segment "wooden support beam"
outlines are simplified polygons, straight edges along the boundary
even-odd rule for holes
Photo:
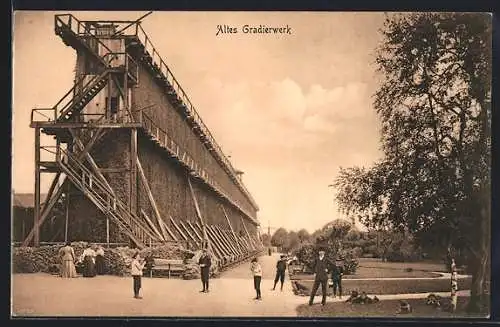
[[[69,192],[70,186],[72,184],[66,183],[67,184],[66,187],[67,191],[66,192],[65,211],[65,234],[64,239],[66,243],[68,241],[69,223],[69,214],[70,196]]]
[[[73,129],[69,129],[72,135],[76,145],[82,150],[81,153],[78,154],[77,159],[78,161],[82,159],[80,159],[80,155],[85,157],[86,159],[89,163],[93,171],[96,175],[104,184],[108,191],[114,196],[116,196],[113,189],[112,188],[109,184],[106,179],[103,175],[99,170],[99,168],[88,151],[84,151],[85,147],[81,140],[80,139],[76,134]]]
[[[138,128],[142,127],[140,123],[136,122],[127,123],[97,122],[82,122],[78,123],[72,122],[34,122],[30,124],[31,128],[56,129],[67,129],[71,128],[82,129],[99,129],[103,128],[108,129],[119,129]]]
[[[227,247],[231,250],[232,254],[236,256],[239,256],[241,253],[237,247],[237,244],[232,244],[235,242],[229,238],[228,235],[221,230],[220,230],[218,226],[214,226],[213,230],[218,234],[223,241],[224,242],[225,242]]]
[[[35,183],[34,206],[34,246],[39,246],[40,240],[40,190],[40,147],[40,129],[36,127],[35,132]]]
[[[153,230],[160,240],[165,241],[166,239],[164,235],[158,230],[152,221],[146,213],[145,211],[141,209],[141,213],[151,228]]]
[[[153,209],[154,214],[159,227],[163,231],[164,227],[161,223],[162,219],[154,198],[150,188],[149,183],[146,177],[141,163],[138,156],[136,158],[136,163],[137,169],[143,185],[145,189],[150,203]]]
[[[222,257],[230,257],[232,254],[230,250],[226,248],[226,247],[219,238],[219,236],[215,233],[213,231],[210,227],[211,226],[207,226],[207,232],[208,236],[212,239],[212,241],[216,248],[218,248],[220,253],[221,253]]]
[[[201,244],[201,243],[198,238],[195,238],[187,227],[184,225],[182,221],[179,221],[179,225],[189,237],[194,242],[196,246],[200,246]]]
[[[221,249],[219,245],[218,243],[217,245],[216,239],[214,239],[210,232],[208,228],[207,229],[207,236],[210,240],[213,246],[212,247],[212,251],[213,249],[215,253],[214,253],[219,260],[225,259],[226,255],[224,253]]]
[[[137,169],[138,154],[137,133],[137,129],[132,129],[130,132],[130,159],[129,166],[130,164],[129,181],[129,210],[136,215],[138,215],[138,201],[137,186],[138,182]]]
[[[204,239],[203,233],[203,229],[202,227],[200,231],[197,230],[196,226],[189,221],[186,221],[186,225],[187,225],[192,229],[194,233],[197,237],[199,239],[203,241]]]
[[[41,212],[43,212],[44,211],[46,206],[47,206],[48,201],[53,195],[54,190],[57,185],[58,184],[61,173],[62,172],[57,172],[56,175],[52,181],[52,182],[44,202],[43,206],[41,206]]]
[[[206,227],[207,231],[207,235],[212,238],[212,242],[218,247],[222,254],[226,256],[228,256],[232,255],[232,252],[222,240],[218,234],[214,231],[213,226],[207,225]]]
[[[228,251],[223,243],[219,240],[219,236],[213,232],[210,225],[206,225],[206,227],[207,235],[215,247],[217,247],[222,255],[225,256],[231,255],[230,251]],[[201,226],[197,223],[193,224],[201,230]]]
[[[170,221],[171,219],[172,224],[182,238],[186,241],[190,240],[189,239],[184,233],[182,230],[177,224],[174,219],[170,216]]]
[[[105,173],[126,173],[130,171],[131,170],[127,167],[122,167],[124,168],[99,168],[99,171],[104,174]]]
[[[203,227],[203,239],[208,242],[208,247],[210,250],[210,243],[207,236],[205,228],[205,224],[199,207],[197,199],[195,195],[194,190],[191,183],[191,179],[189,175],[187,175],[188,183],[191,195],[192,198],[194,203],[197,215],[199,219],[200,223]]]
[[[221,229],[219,226],[215,226],[215,228],[220,234],[226,240],[233,250],[233,253],[238,256],[239,256],[243,253],[241,250],[239,245],[236,240],[231,238],[230,231],[229,233],[225,230]]]
[[[250,235],[248,231],[244,222],[243,218],[241,218],[241,221],[243,225],[244,230],[247,235],[249,240],[249,244],[250,244],[252,249],[255,249],[255,245],[254,245]]]
[[[59,198],[63,192],[63,186],[67,181],[67,177],[65,176],[61,186],[57,190],[53,197],[46,199],[45,204],[43,208],[43,212],[39,213],[39,219],[30,232],[27,236],[23,243],[23,246],[27,246],[31,241],[40,228],[43,223],[53,207],[57,202]],[[76,134],[74,130],[70,128],[70,132],[73,138],[74,144],[75,142],[81,151],[77,154],[76,159],[79,161],[85,157],[92,167],[96,171],[96,175],[101,179],[108,189],[109,189],[110,193],[114,195],[114,192],[104,177],[88,152],[90,151],[91,147],[89,146],[84,146],[82,142]],[[98,138],[103,136],[104,132],[100,132],[101,135],[96,135],[100,133],[96,133],[88,143],[95,143]],[[58,148],[56,153],[60,153],[60,149]],[[54,179],[53,183],[58,184]],[[73,146],[69,144],[70,148]],[[40,167],[37,164],[36,167]],[[35,130],[39,130],[38,128]],[[36,138],[35,141],[36,144]]]
[[[63,192],[63,185],[68,182],[66,176],[63,183],[58,189],[52,198],[46,200],[46,205],[44,206],[44,210],[41,214],[40,218],[38,222],[38,226],[34,225],[28,234],[23,242],[23,246],[28,246],[32,239],[33,239],[36,229],[40,227],[48,216],[50,212],[53,207],[57,202]]]
[[[177,241],[178,241],[178,239],[175,234],[176,233],[173,233],[166,223],[162,220],[160,222],[163,226],[165,230],[171,238],[172,240]]]
[[[241,245],[237,242],[237,238],[236,233],[235,233],[229,218],[225,209],[223,205],[221,205],[221,208],[225,217],[229,227],[230,227],[231,233],[232,233],[237,245],[240,247],[240,251],[241,249]]]

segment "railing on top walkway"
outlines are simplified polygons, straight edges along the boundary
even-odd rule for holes
[[[171,70],[163,60],[139,22],[127,21],[80,21],[71,14],[55,15],[56,24],[66,23],[72,31],[78,35],[90,35],[98,37],[95,24],[114,24],[118,26],[118,36],[135,36],[144,47],[145,53],[149,54],[152,59],[152,64],[156,66],[166,79],[178,96],[195,122],[200,128],[202,134],[205,135],[213,147],[217,155],[230,174],[236,185],[238,185],[247,196],[252,204],[257,208],[259,208],[248,190],[238,177],[235,169],[220,147],[211,133],[204,123],[191,101],[182,87],[173,74]],[[125,24],[124,28],[120,28],[121,24]]]
[[[217,191],[225,198],[234,205],[249,218],[249,219],[258,224],[258,221],[254,218],[245,210],[241,204],[231,198],[220,184],[200,165],[194,159],[191,154],[177,144],[170,134],[156,124],[153,119],[148,116],[143,111],[139,111],[139,120],[143,127],[149,134],[155,138],[158,143],[178,158],[183,164],[187,166],[206,182],[208,184]]]
[[[157,66],[160,71],[166,78],[168,82],[175,91],[180,99],[184,104],[189,114],[192,115],[194,122],[200,127],[201,131],[208,139],[222,162],[226,167],[236,183],[247,195],[253,205],[257,206],[250,193],[239,179],[235,169],[220,147],[200,116],[184,90],[158,52],[155,48],[150,39],[140,24],[135,24],[135,35],[144,46],[144,51],[152,57],[152,64]]]

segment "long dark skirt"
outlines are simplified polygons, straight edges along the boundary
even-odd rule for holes
[[[105,264],[104,257],[101,255],[97,255],[95,259],[95,264],[96,274],[99,275],[103,275],[105,272]]]
[[[91,256],[86,256],[83,263],[84,265],[83,273],[83,277],[95,277],[96,275],[95,269],[95,265],[93,260]]]

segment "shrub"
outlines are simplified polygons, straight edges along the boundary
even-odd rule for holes
[[[325,257],[327,261],[333,264],[339,256],[342,259],[344,268],[344,274],[349,275],[355,273],[359,263],[357,259],[359,257],[355,255],[354,250],[341,251],[337,252],[333,246],[320,246],[316,244],[306,243],[308,244],[302,244],[299,248],[295,253],[300,262],[303,263],[310,271],[313,267],[313,264],[317,257],[317,253],[320,248],[325,250]]]
[[[37,272],[54,273],[54,267],[60,265],[60,258],[58,254],[61,245],[49,245],[51,246],[29,247],[18,247],[14,248],[12,253],[13,263],[13,273],[33,273]],[[116,248],[104,248],[105,274],[124,276],[130,274],[130,265],[133,255],[138,250],[127,247],[118,247]],[[146,248],[140,251],[140,255],[145,258],[150,255],[161,258],[168,259],[181,259],[186,260],[187,257],[192,256],[191,251],[186,250],[179,244],[172,243],[153,248]],[[72,245],[77,260],[88,246],[88,242],[74,242]]]

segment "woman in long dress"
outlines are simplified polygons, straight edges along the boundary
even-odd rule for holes
[[[95,267],[95,260],[96,254],[92,247],[88,247],[90,248],[85,249],[83,253],[83,267],[84,265],[83,273],[83,277],[94,277],[96,276]]]
[[[77,277],[76,269],[74,264],[75,260],[75,254],[70,242],[67,242],[66,245],[59,250],[59,254],[61,258],[61,266],[60,273],[61,277],[66,278],[72,278]]]
[[[105,271],[105,270],[104,249],[100,246],[99,245],[96,251],[95,263],[96,273],[98,275],[103,275]]]

